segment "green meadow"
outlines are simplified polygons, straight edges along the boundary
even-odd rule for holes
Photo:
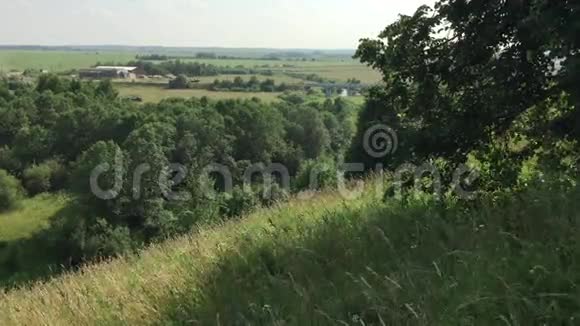
[[[0,50],[0,72],[23,71],[28,69],[45,70],[52,72],[59,72],[77,69],[88,68],[99,62],[104,63],[125,63],[135,59],[137,53],[97,51],[93,52],[74,51],[30,50]],[[378,82],[380,78],[380,74],[352,59],[319,59],[315,61],[287,60],[228,59],[182,59],[187,61],[223,66],[268,69],[281,74],[285,72],[312,74],[317,74],[322,77],[343,82],[351,78],[355,78],[370,84]]]
[[[55,274],[60,268],[55,262],[60,254],[45,245],[47,237],[52,236],[51,228],[54,221],[67,214],[72,198],[63,194],[43,194],[23,200],[17,208],[0,214],[0,287],[25,283],[31,280],[38,280]]]
[[[59,51],[21,50],[0,50],[0,71],[8,72],[11,71],[23,71],[28,69],[43,70],[47,70],[51,72],[57,72],[90,67],[94,65],[98,62],[126,62],[135,58],[135,54],[125,53],[95,52]]]

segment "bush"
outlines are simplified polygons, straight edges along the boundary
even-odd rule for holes
[[[90,213],[79,206],[74,214],[63,216],[53,222],[51,232],[47,233],[47,237],[44,242],[51,246],[51,250],[58,254],[58,259],[63,262],[66,261],[68,266],[77,266],[97,258],[100,259],[112,257],[129,252],[144,244],[133,238],[129,228],[124,226],[115,226],[109,223],[104,219],[96,217],[86,218]]]
[[[169,84],[169,88],[172,89],[186,89],[190,88],[190,84],[188,80],[184,75],[181,75],[176,78],[170,81]]]
[[[18,179],[17,179],[4,170],[0,170],[0,211],[5,211],[14,208],[23,197],[23,193],[21,185]]]
[[[131,236],[131,232],[127,227],[117,226],[116,227],[109,224],[103,219],[98,219],[96,224],[92,229],[86,244],[85,253],[88,257],[111,257],[131,251],[136,246]]]
[[[99,210],[110,212],[111,206],[114,202],[101,199],[95,195],[89,181],[93,172],[98,167],[104,164],[115,167],[116,162],[122,161],[123,153],[120,148],[115,142],[111,141],[106,142],[101,141],[94,144],[87,150],[80,155],[78,159],[73,165],[73,171],[70,179],[71,183],[70,189],[75,193],[81,196],[87,205]],[[102,194],[106,196],[113,194],[107,190],[115,189],[116,185],[123,182],[120,175],[111,169],[98,178],[98,186],[106,193]]]
[[[273,183],[269,190],[264,186],[260,186],[258,192],[257,192],[260,197],[261,204],[266,207],[268,207],[280,203],[286,202],[290,199],[289,192],[277,183]]]
[[[0,148],[0,169],[4,169],[12,172],[17,171],[21,169],[22,162],[18,159],[14,153],[14,150],[10,148],[7,146],[3,146],[1,147]]]
[[[66,174],[63,165],[56,160],[51,160],[38,165],[34,165],[26,169],[23,174],[24,182],[24,187],[31,196],[41,193],[59,189],[65,184]]]
[[[252,209],[258,205],[258,199],[256,195],[253,191],[245,191],[239,187],[235,187],[231,194],[227,193],[223,193],[222,215],[229,217],[239,217],[250,212]]]
[[[327,188],[336,187],[338,183],[338,177],[341,172],[338,167],[335,161],[327,158],[316,161],[310,160],[307,161],[301,166],[295,181],[295,191],[314,190],[312,191],[321,190]]]

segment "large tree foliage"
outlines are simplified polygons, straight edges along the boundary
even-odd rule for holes
[[[371,161],[360,145],[366,128],[380,120],[399,132],[401,140],[399,155],[390,159],[394,165],[406,160],[417,161],[435,157],[442,157],[459,162],[464,161],[469,153],[482,149],[512,132],[518,127],[531,143],[536,139],[550,135],[577,138],[579,117],[577,111],[578,95],[579,55],[577,35],[580,31],[580,3],[573,1],[522,0],[516,1],[496,0],[442,0],[432,8],[422,6],[411,16],[401,16],[398,21],[390,25],[375,39],[362,39],[356,55],[361,61],[382,72],[385,85],[371,91],[365,109],[360,118],[360,131],[352,153],[353,158]],[[563,93],[571,95],[571,103],[565,101],[554,105]]]
[[[2,212],[14,208],[22,197],[22,189],[19,180],[14,177],[4,170],[0,169],[0,212]]]

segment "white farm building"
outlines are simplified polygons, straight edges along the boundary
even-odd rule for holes
[[[144,75],[139,67],[121,66],[98,66],[93,68],[79,70],[79,77],[82,78],[100,79],[105,78],[110,78],[133,79],[140,75]]]

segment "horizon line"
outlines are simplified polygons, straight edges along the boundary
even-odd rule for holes
[[[66,44],[54,45],[32,44],[4,44],[0,43],[0,47],[43,47],[48,48],[71,47],[117,47],[140,48],[164,48],[187,49],[231,49],[254,50],[299,50],[322,51],[356,51],[356,48],[310,48],[290,47],[286,48],[276,47],[253,47],[251,46],[247,47],[225,46],[184,46],[162,45],[139,45],[117,44]]]

